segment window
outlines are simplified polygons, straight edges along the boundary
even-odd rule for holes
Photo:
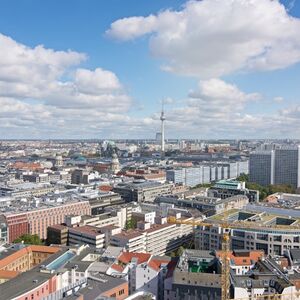
[[[119,295],[121,295],[125,293],[124,289],[123,289],[119,291]]]

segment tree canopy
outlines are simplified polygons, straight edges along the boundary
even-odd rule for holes
[[[43,244],[41,240],[37,234],[32,235],[28,234],[25,234],[21,236],[13,241],[13,243],[19,243],[24,242],[24,244],[39,245]]]
[[[253,190],[258,190],[260,194],[260,199],[262,200],[266,198],[266,197],[270,195],[278,192],[287,193],[295,193],[295,187],[294,189],[291,185],[285,184],[275,185],[271,185],[263,186],[253,182],[249,182],[249,176],[245,174],[241,174],[237,179],[237,180],[246,182],[246,188]]]

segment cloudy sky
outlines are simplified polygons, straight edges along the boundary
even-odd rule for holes
[[[0,139],[25,138],[153,138],[159,129],[159,118],[161,102],[165,102],[167,138],[300,138],[300,0],[204,0],[200,1],[166,0],[23,0],[0,0]]]

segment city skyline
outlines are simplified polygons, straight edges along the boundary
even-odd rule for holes
[[[253,138],[300,138],[299,101],[300,93],[297,80],[300,74],[300,1],[236,0],[229,2],[217,0],[189,1],[176,0],[156,1],[89,1],[77,0],[70,4],[65,1],[34,1],[21,2],[4,0],[0,2],[0,116],[2,121],[0,127],[0,139],[24,138],[28,139],[93,138],[97,139],[140,138],[153,138],[160,129],[161,100],[165,102],[166,126],[166,138],[230,139]]]

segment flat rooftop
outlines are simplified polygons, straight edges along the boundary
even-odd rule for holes
[[[84,299],[85,300],[92,300],[96,299],[102,294],[119,286],[124,284],[128,284],[126,280],[102,274],[95,274],[90,278],[88,278],[87,285],[88,286],[82,289],[77,292],[78,295],[83,295]]]
[[[273,214],[266,212],[260,212],[248,210],[241,210],[233,209],[223,213],[212,216],[205,220],[208,222],[216,224],[228,222],[226,223],[232,224],[238,227],[239,226],[246,228],[254,228],[284,230],[291,230],[300,229],[300,218],[296,218],[289,216],[285,216],[278,214]]]

